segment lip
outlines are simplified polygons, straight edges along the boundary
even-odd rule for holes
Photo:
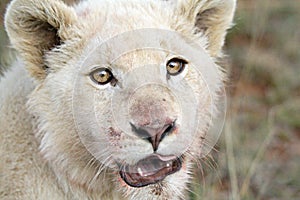
[[[132,187],[144,187],[148,185],[157,183],[163,180],[168,176],[177,172],[181,169],[182,165],[182,159],[177,157],[173,155],[165,156],[157,154],[151,154],[151,155],[141,160],[134,165],[126,165],[120,168],[120,174],[121,178],[125,181],[125,183]]]

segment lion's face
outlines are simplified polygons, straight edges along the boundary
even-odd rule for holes
[[[153,195],[165,199],[174,199],[182,197],[188,180],[193,160],[200,158],[211,118],[215,116],[219,93],[222,88],[224,76],[221,70],[214,62],[220,53],[226,30],[232,18],[232,13],[224,20],[215,21],[206,19],[205,9],[210,9],[215,15],[214,19],[219,15],[223,16],[226,12],[218,12],[222,8],[234,7],[234,3],[219,3],[203,5],[197,1],[180,2],[176,5],[169,2],[146,2],[134,1],[134,3],[120,2],[115,5],[107,1],[100,2],[92,1],[83,4],[74,9],[70,20],[60,25],[64,30],[52,35],[59,44],[41,56],[47,68],[46,72],[30,70],[32,74],[40,76],[36,88],[29,98],[28,104],[30,112],[36,116],[36,135],[40,142],[41,153],[51,166],[62,182],[66,181],[67,185],[78,187],[97,193],[105,193],[104,186],[109,184],[111,188],[121,189],[124,195],[132,199],[152,199]],[[39,59],[31,59],[26,61],[37,66]],[[25,45],[15,39],[15,45]],[[66,13],[71,11],[64,7]],[[165,6],[170,9],[164,11]],[[103,9],[107,12],[98,12]],[[18,48],[23,51],[23,47]]]
[[[72,60],[68,66],[50,75],[34,95],[34,99],[42,99],[41,95],[51,99],[42,103],[48,110],[56,110],[47,122],[47,132],[43,137],[44,141],[42,149],[49,161],[57,160],[57,153],[65,156],[67,168],[62,169],[69,173],[74,173],[79,158],[84,161],[81,165],[94,179],[95,173],[99,176],[107,170],[114,174],[113,178],[115,185],[135,194],[156,193],[160,190],[159,194],[166,196],[184,187],[188,179],[191,166],[191,161],[199,158],[207,129],[214,107],[213,99],[221,85],[221,78],[217,77],[213,82],[213,92],[209,89],[206,71],[202,71],[193,61],[194,57],[183,54],[194,46],[179,46],[179,39],[175,42],[163,37],[159,39],[160,49],[131,49],[119,55],[104,54],[100,52],[115,52],[119,48],[123,48],[118,40],[123,40],[122,34],[116,39],[108,40],[106,45],[96,43],[95,48],[90,48],[95,39],[90,40],[87,49],[82,55]],[[135,42],[150,38],[132,31],[128,33]],[[89,159],[94,159],[98,164],[91,169],[83,164],[89,165]],[[202,58],[200,62],[206,63],[207,56]],[[131,42],[126,33],[127,45]],[[151,29],[145,29],[145,34],[150,33]],[[172,36],[173,32],[166,31],[167,35]],[[73,155],[80,156],[74,159]],[[49,132],[49,127],[54,132]],[[58,142],[55,137],[60,137]],[[183,38],[181,42],[187,42]],[[89,177],[81,173],[85,178]],[[205,67],[216,67],[213,65]]]
[[[125,182],[132,187],[142,187],[159,182],[163,184],[165,177],[185,168],[191,154],[199,154],[206,129],[212,111],[211,94],[205,82],[188,59],[183,59],[181,55],[173,54],[161,50],[143,49],[125,53],[112,62],[102,62],[102,58],[95,58],[93,53],[87,57],[75,80],[73,98],[74,120],[80,137],[87,150],[105,166],[117,171]],[[133,37],[138,40],[137,36]]]

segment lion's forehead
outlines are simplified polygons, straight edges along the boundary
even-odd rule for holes
[[[76,11],[84,29],[89,29],[88,33],[98,34],[100,33],[102,39],[111,38],[111,37],[126,31],[129,31],[142,28],[150,28],[152,27],[166,29],[170,29],[171,23],[166,19],[171,19],[171,13],[167,10],[163,10],[163,6],[161,2],[139,1],[117,1],[112,4],[108,1],[104,0],[105,1],[90,1],[80,4],[76,7]],[[103,11],[104,12],[99,12],[99,9]]]

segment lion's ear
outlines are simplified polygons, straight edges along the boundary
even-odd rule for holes
[[[208,49],[212,56],[218,56],[221,52],[222,46],[224,45],[224,41],[226,34],[227,29],[231,27],[235,9],[236,5],[236,0],[178,0],[177,6],[177,10],[180,16],[186,19],[190,22],[195,26],[197,32],[202,32],[208,39]]]
[[[70,7],[59,1],[55,0],[13,0],[7,9],[5,17],[5,25],[8,35],[13,46],[20,54],[26,64],[26,66],[29,71],[36,79],[45,79],[47,66],[45,66],[44,57],[45,53],[56,47],[62,43],[67,39],[67,28],[73,24],[76,17],[75,11]]]

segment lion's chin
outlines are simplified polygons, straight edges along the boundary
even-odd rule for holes
[[[121,177],[129,186],[134,187],[143,187],[148,185],[157,183],[161,181],[169,175],[173,174],[181,169],[182,165],[182,158],[179,158],[173,155],[167,156],[156,154],[151,154],[151,155],[141,160],[134,165],[126,165],[121,167],[120,172]]]

